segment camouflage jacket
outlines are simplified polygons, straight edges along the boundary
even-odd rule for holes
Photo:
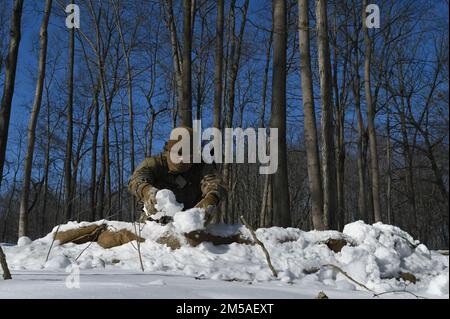
[[[142,203],[144,197],[143,190],[145,186],[150,185],[158,189],[169,189],[174,193],[178,202],[183,203],[185,210],[194,207],[207,193],[212,193],[220,200],[225,197],[227,191],[214,165],[203,163],[194,163],[192,167],[186,172],[178,174],[170,172],[167,165],[167,153],[164,152],[156,156],[145,158],[135,170],[128,183],[128,190]]]

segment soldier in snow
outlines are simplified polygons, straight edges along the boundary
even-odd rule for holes
[[[190,142],[190,157],[188,161],[179,160],[183,157],[182,149],[178,152],[179,162],[177,163],[171,160],[170,153],[174,145],[178,143],[181,139],[175,140],[170,140],[166,143],[163,151],[158,155],[151,157],[145,158],[132,175],[128,183],[128,188],[131,194],[135,196],[140,204],[145,208],[140,221],[149,220],[153,220],[152,215],[156,213],[155,205],[156,203],[156,193],[162,189],[169,189],[174,193],[177,201],[183,204],[185,210],[195,207],[205,209],[206,220],[207,224],[217,210],[220,201],[226,197],[227,190],[222,181],[221,177],[218,173],[214,164],[198,163],[193,163],[192,158],[193,149],[192,145],[193,135],[192,129],[188,128],[182,128],[189,132]],[[166,224],[171,219],[165,218],[159,221]]]

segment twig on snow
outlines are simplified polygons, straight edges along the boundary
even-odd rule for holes
[[[241,214],[240,218],[241,222],[248,228],[252,235],[254,241],[259,245],[260,245],[264,253],[269,267],[274,277],[278,277],[278,273],[277,272],[273,266],[271,262],[270,256],[264,244],[258,239],[254,230],[253,229],[247,222]]]
[[[54,235],[50,246],[47,254],[45,262],[47,262],[48,261],[51,250],[56,239],[56,237],[58,233],[59,229],[61,225],[62,224],[59,224],[56,230]]]
[[[414,294],[413,292],[406,290],[392,290],[394,291],[389,291],[378,293],[379,294],[374,293],[373,297],[378,297],[385,294],[394,293],[407,293],[413,295],[415,298],[420,299],[428,299],[428,298]]]
[[[139,226],[139,236],[137,232],[136,222],[133,222],[134,229],[135,231],[135,235],[139,238],[136,240],[137,242],[137,248],[140,264],[141,269],[143,272],[145,271],[143,263],[141,251],[140,242],[139,237],[140,239],[141,237],[141,233],[143,228],[144,227],[145,227],[145,223],[144,225],[142,228]],[[131,241],[130,242],[131,244]],[[134,245],[133,246],[134,248]]]
[[[322,266],[325,267],[331,267],[341,273],[347,278],[352,281],[352,282],[369,291],[373,293],[375,293],[375,292],[363,284],[359,282],[346,273],[346,272],[339,267],[335,265],[331,264],[326,264]]]

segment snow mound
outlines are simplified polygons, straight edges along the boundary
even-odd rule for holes
[[[17,244],[20,247],[28,245],[32,243],[32,241],[29,237],[23,236],[19,238]]]
[[[70,259],[67,257],[63,255],[61,256],[56,256],[50,259],[45,263],[44,268],[51,270],[65,269],[67,267],[72,264]]]
[[[279,274],[278,278],[273,277],[261,248],[257,245],[232,244],[215,246],[211,243],[205,242],[195,247],[189,246],[185,240],[181,242],[181,248],[173,250],[163,244],[156,243],[158,239],[166,235],[187,231],[201,225],[202,218],[201,211],[195,210],[189,214],[177,212],[174,216],[174,223],[163,225],[153,222],[141,224],[101,220],[94,224],[107,224],[109,229],[127,229],[133,232],[139,231],[141,237],[146,239],[140,246],[145,271],[149,273],[160,272],[183,276],[231,281],[262,282],[273,282],[277,284],[320,287],[325,286],[332,290],[351,291],[365,291],[365,289],[351,281],[336,268],[326,265],[334,265],[374,292],[400,291],[405,289],[418,295],[434,298],[447,298],[449,294],[449,257],[431,251],[397,227],[380,223],[369,225],[359,221],[346,225],[342,234],[335,231],[313,231],[305,232],[298,229],[275,227],[256,230],[256,234],[268,250],[274,267]],[[63,271],[69,264],[78,266],[81,272],[87,269],[140,271],[140,264],[135,242],[105,250],[96,243],[53,245],[48,262],[45,261],[57,226],[51,233],[26,245],[8,246],[3,247],[11,270],[33,270],[48,269]],[[227,236],[231,234],[240,233],[242,237],[251,238],[249,231],[243,225],[209,225],[206,230],[217,235]],[[326,245],[329,238],[344,240],[349,243],[336,253]],[[92,224],[87,222],[70,222],[59,227],[59,231]],[[410,273],[417,279],[415,284],[400,278],[399,273]]]

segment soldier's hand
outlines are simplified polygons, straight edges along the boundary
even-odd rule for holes
[[[200,208],[207,209],[210,207],[214,207],[218,204],[218,200],[216,196],[214,194],[210,193],[208,193],[200,202],[195,205],[196,208]]]
[[[149,216],[157,212],[155,206],[157,202],[156,199],[156,194],[158,191],[158,189],[150,185],[147,185],[143,190],[143,198],[144,207],[146,212]]]

